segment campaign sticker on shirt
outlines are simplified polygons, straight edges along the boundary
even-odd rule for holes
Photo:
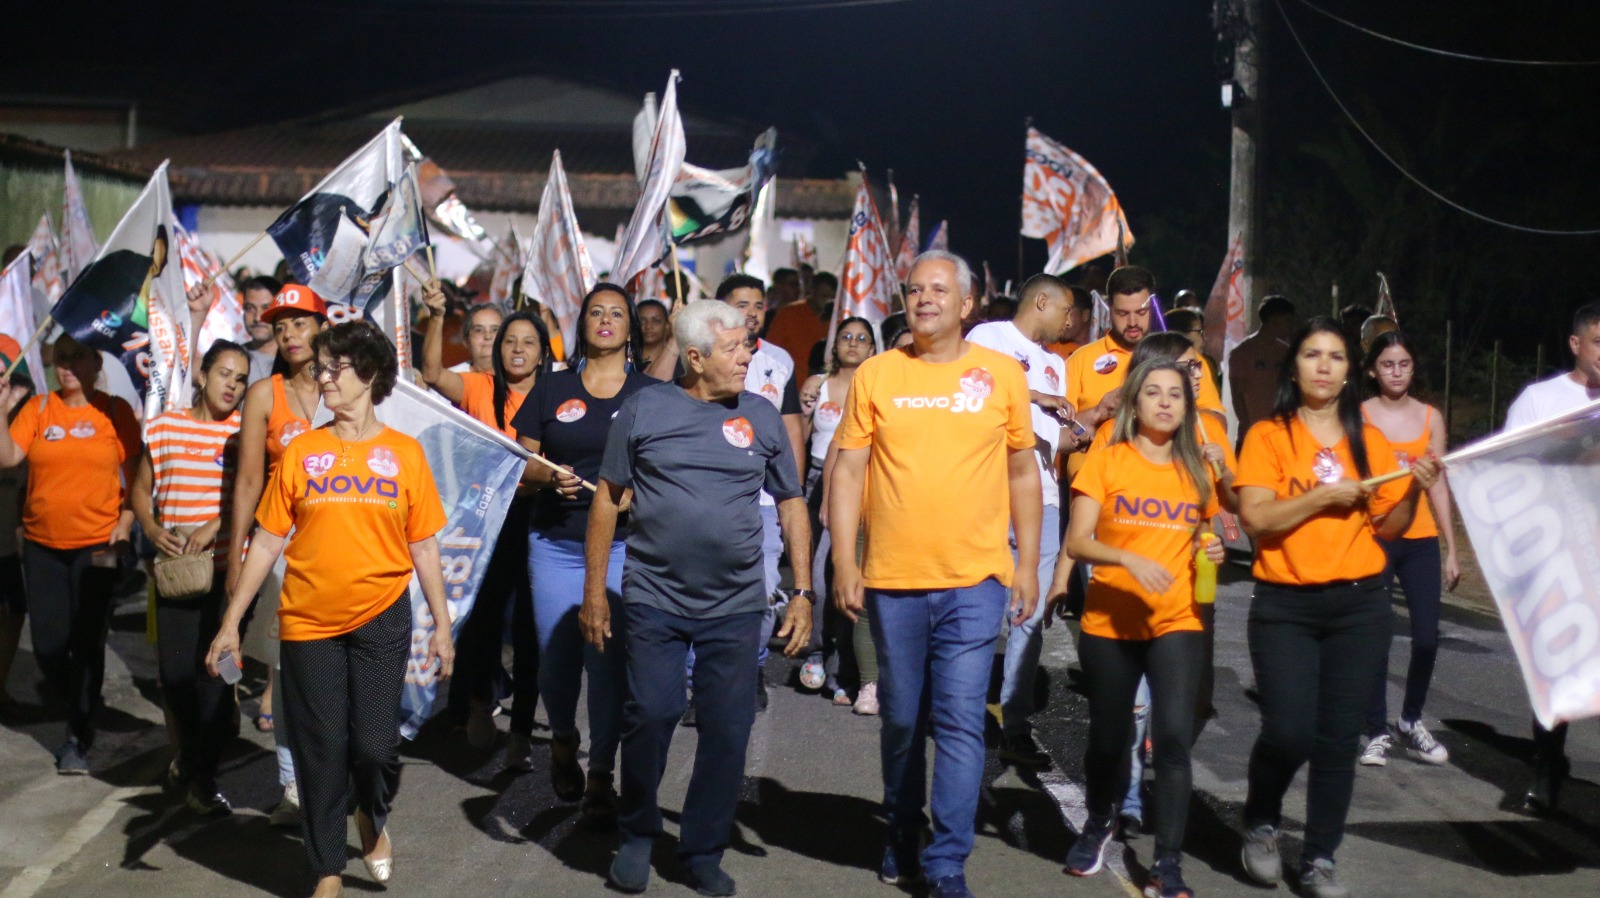
[[[573,423],[583,418],[587,411],[586,403],[579,399],[569,399],[557,408],[555,416],[558,421],[564,423]]]
[[[391,449],[381,446],[373,448],[369,453],[367,459],[367,466],[374,473],[384,477],[393,478],[399,474],[399,462],[397,457]]]
[[[1014,355],[1026,373],[1031,371],[1031,364],[1028,358],[1025,354],[1016,353]]]
[[[69,432],[74,438],[85,439],[94,436],[96,432],[94,425],[87,421],[79,421],[73,425]]]
[[[835,425],[842,419],[842,407],[837,403],[829,401],[821,404],[817,407],[815,414],[818,422],[827,425]]]
[[[1314,475],[1319,482],[1327,484],[1337,483],[1343,478],[1345,470],[1343,465],[1333,450],[1325,447],[1319,450],[1314,457],[1312,470]]]
[[[50,425],[43,431],[43,438],[47,441],[58,441],[64,439],[66,432],[62,427],[55,425]]]
[[[309,476],[314,477],[320,476],[330,470],[335,462],[335,455],[331,452],[326,452],[319,454],[309,455],[304,458],[302,463],[305,470]]]
[[[1059,391],[1061,387],[1060,377],[1053,365],[1047,365],[1044,373],[1047,386],[1053,392]]]
[[[722,431],[725,438],[729,443],[737,448],[744,449],[748,448],[752,445],[754,436],[753,429],[748,420],[743,417],[735,417],[725,421],[722,426]]]
[[[986,399],[993,391],[994,381],[992,375],[984,368],[973,368],[964,373],[959,381],[961,391],[972,399],[979,400]]]
[[[1108,353],[1097,358],[1093,364],[1093,370],[1098,374],[1109,374],[1115,371],[1119,364],[1118,357],[1112,353]]]
[[[1414,459],[1410,454],[1402,450],[1395,450],[1396,461],[1399,469],[1407,471],[1411,469]]]
[[[777,386],[771,383],[765,383],[760,388],[760,394],[772,402],[777,403],[780,399],[780,392]]]
[[[285,427],[280,437],[280,444],[287,447],[294,438],[307,431],[308,427],[306,423],[298,420],[292,422]]]

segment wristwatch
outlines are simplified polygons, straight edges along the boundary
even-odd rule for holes
[[[809,589],[791,589],[786,592],[791,599],[796,598],[805,598],[814,605],[817,601],[817,597],[815,592]]]

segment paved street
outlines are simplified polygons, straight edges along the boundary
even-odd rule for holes
[[[59,741],[60,722],[46,719],[0,728],[0,896],[301,895],[308,888],[297,834],[268,828],[264,814],[278,798],[269,739],[248,726],[228,754],[222,784],[238,811],[222,821],[203,822],[170,802],[154,785],[168,759],[139,599],[120,607],[111,641],[104,729],[90,778],[58,778],[48,751]],[[1600,885],[1600,739],[1593,722],[1574,726],[1570,744],[1575,778],[1554,821],[1532,820],[1511,811],[1524,785],[1527,717],[1520,679],[1497,622],[1476,612],[1450,608],[1428,718],[1453,760],[1439,769],[1395,757],[1386,768],[1360,769],[1347,840],[1340,854],[1341,876],[1358,896],[1403,895],[1526,896],[1596,894]],[[393,822],[398,870],[388,892],[398,896],[603,895],[611,838],[580,827],[575,806],[556,803],[541,765],[548,746],[539,732],[540,771],[519,777],[498,774],[498,756],[471,751],[460,736],[437,726],[406,749],[406,770]],[[872,876],[883,826],[877,815],[877,722],[776,684],[771,711],[758,717],[734,846],[726,865],[745,895],[790,896],[892,894]],[[1082,810],[1077,782],[1085,719],[1083,700],[1073,689],[1069,632],[1057,625],[1048,635],[1046,670],[1049,706],[1038,718],[1041,741],[1057,761],[1054,771],[1021,777],[991,760],[969,879],[978,896],[1134,895],[1153,846],[1149,835],[1131,841],[1114,857],[1113,870],[1087,881],[1062,875],[1062,859]],[[1236,571],[1219,598],[1216,704],[1220,713],[1198,741],[1185,873],[1200,895],[1266,894],[1239,878],[1236,834],[1246,761],[1256,728],[1243,626],[1249,586]],[[676,821],[694,742],[693,731],[680,730],[664,794],[670,836],[658,849],[653,895],[692,895],[671,859]],[[12,678],[13,692],[31,703],[37,675],[26,649]],[[1398,705],[1407,641],[1399,639],[1391,662],[1391,699]],[[353,851],[346,884],[353,895],[375,892]],[[1304,789],[1297,784],[1286,810],[1289,836],[1297,835]],[[775,684],[792,672],[782,666],[768,674]],[[1397,633],[1404,633],[1404,606],[1397,606]],[[1286,856],[1293,859],[1299,845],[1286,838]]]

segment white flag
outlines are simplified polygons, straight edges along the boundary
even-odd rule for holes
[[[947,220],[941,220],[934,230],[929,239],[928,250],[933,251],[949,251],[948,224]]]
[[[496,246],[493,256],[494,264],[487,303],[509,310],[513,298],[511,294],[517,278],[522,275],[526,263],[524,243],[517,231],[515,220],[511,219],[507,233]]]
[[[769,244],[775,231],[775,208],[776,178],[771,178],[758,192],[754,213],[751,219],[747,252],[743,273],[756,277],[766,283],[771,280],[771,265],[769,259]]]
[[[65,281],[61,267],[59,246],[47,211],[43,214],[25,249],[34,260],[32,285],[35,319],[41,321],[47,316],[65,289]]]
[[[648,114],[650,103],[635,121],[635,165],[640,177],[640,196],[618,250],[617,259],[612,269],[613,281],[625,286],[638,274],[660,259],[667,252],[666,206],[686,155],[686,139],[677,104],[676,87],[679,75],[675,68],[669,76],[645,156],[639,157],[641,124]]]
[[[1125,245],[1131,246],[1134,240],[1119,202],[1106,180],[1088,161],[1063,145],[1030,127],[1026,138],[1024,179],[1022,236],[1046,239],[1050,253],[1044,272],[1059,275],[1083,263],[1119,249],[1119,238],[1125,238]]]
[[[89,220],[80,184],[71,159],[71,153],[68,149],[65,153],[64,180],[64,213],[61,240],[62,265],[68,285],[98,256],[99,247]]]
[[[31,341],[37,324],[33,307],[32,261],[29,253],[21,253],[0,274],[0,334],[17,343],[17,348],[5,347],[9,352],[0,353],[1,372],[10,368],[16,359],[12,357],[24,344],[30,344],[25,356],[25,362],[36,392],[42,395],[48,389],[38,341]]]
[[[835,323],[851,316],[863,317],[877,329],[891,311],[897,287],[894,278],[894,266],[889,254],[886,236],[864,176],[858,188],[849,228],[836,305]]]
[[[250,338],[244,324],[241,297],[231,277],[221,269],[220,263],[202,248],[196,236],[178,225],[178,249],[183,268],[184,286],[186,292],[212,279],[208,290],[209,304],[195,340],[194,362],[198,361],[216,340],[223,339],[243,345],[248,343]]]
[[[901,237],[895,264],[896,278],[901,283],[908,281],[911,267],[920,250],[919,196],[914,194],[906,221],[905,229]]]
[[[523,293],[541,303],[553,313],[560,328],[563,346],[569,352],[576,343],[577,313],[582,299],[597,281],[583,236],[577,222],[559,150],[553,154],[523,274]]]

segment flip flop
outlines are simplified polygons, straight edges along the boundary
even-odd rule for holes
[[[254,719],[254,724],[257,730],[264,733],[274,731],[273,715],[270,713],[260,713]]]

